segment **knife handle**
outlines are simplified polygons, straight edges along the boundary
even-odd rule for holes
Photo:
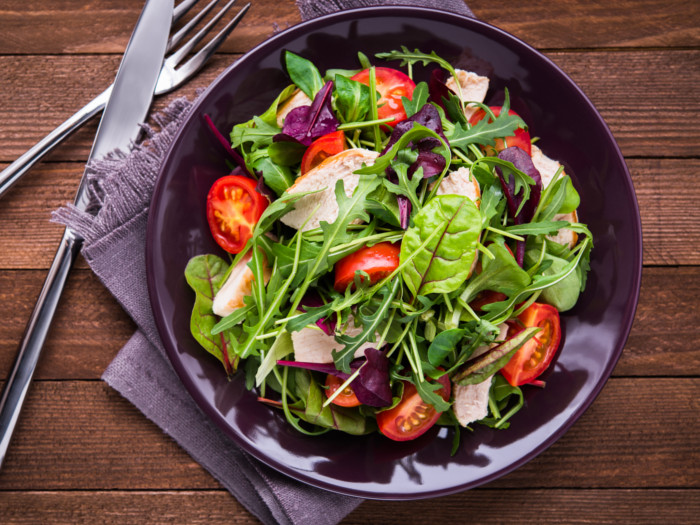
[[[4,460],[30,384],[40,356],[41,351],[72,265],[77,257],[83,242],[83,238],[67,227],[62,239],[22,338],[16,358],[0,398],[0,468]]]
[[[49,152],[105,107],[112,90],[112,86],[110,86],[67,120],[21,156],[0,173],[0,198],[34,165]]]

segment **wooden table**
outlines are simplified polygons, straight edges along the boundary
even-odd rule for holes
[[[367,501],[343,523],[460,523],[560,522],[696,523],[700,514],[700,116],[700,3],[674,0],[619,0],[612,2],[557,0],[497,2],[474,0],[468,3],[479,18],[505,29],[545,52],[581,86],[607,120],[628,162],[640,204],[644,236],[644,268],[640,301],[630,339],[613,375],[596,402],[563,438],[534,460],[509,475],[478,489],[436,500],[397,503]],[[94,522],[256,523],[255,519],[194,461],[136,409],[100,381],[100,375],[136,327],[81,259],[70,277],[10,451],[0,475],[0,523]],[[80,1],[3,0],[0,4],[0,169],[7,165],[111,82],[143,3],[139,0]],[[0,381],[7,377],[21,335],[63,230],[47,220],[52,210],[72,199],[97,126],[95,121],[76,134],[20,182],[0,203]],[[299,16],[292,0],[255,0],[249,14],[205,72],[176,95],[190,95],[207,84],[241,53],[272,34],[276,28],[298,23]],[[163,108],[173,96],[157,99],[156,108]]]

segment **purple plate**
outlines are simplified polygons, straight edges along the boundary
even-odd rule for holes
[[[607,126],[586,96],[556,65],[528,45],[490,25],[461,16],[419,8],[381,7],[347,11],[302,23],[274,36],[229,67],[200,97],[170,148],[157,182],[148,223],[147,267],[150,297],[159,332],[175,369],[197,404],[234,442],[259,460],[298,480],[335,492],[377,499],[415,499],[445,495],[487,483],[513,470],[549,447],[578,419],[602,389],[621,353],[633,320],[639,292],[641,269],[641,230],[639,214],[631,179],[619,150]],[[510,429],[498,431],[478,426],[473,433],[463,432],[461,449],[451,457],[452,430],[435,428],[413,442],[395,443],[380,435],[354,437],[332,432],[319,437],[306,437],[289,426],[280,413],[257,402],[254,394],[246,390],[241,375],[228,383],[221,364],[199,347],[189,332],[189,320],[194,297],[182,275],[189,257],[205,253],[221,253],[209,234],[205,213],[205,195],[215,179],[227,173],[226,159],[205,129],[201,116],[208,113],[221,131],[264,111],[288,81],[282,66],[282,50],[289,49],[315,62],[321,68],[357,68],[357,51],[370,55],[398,48],[402,45],[428,52],[433,50],[453,64],[491,77],[488,103],[497,99],[505,86],[510,90],[513,107],[525,120],[547,156],[562,161],[581,194],[580,216],[596,237],[588,285],[575,308],[563,316],[564,345],[546,376],[546,389],[526,388],[526,406],[511,421]]]

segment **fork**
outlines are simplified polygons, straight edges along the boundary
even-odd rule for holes
[[[250,7],[250,3],[246,4],[212,39],[183,64],[183,61],[230,9],[237,0],[231,0],[194,35],[176,51],[167,55],[176,48],[204,17],[215,7],[219,0],[213,0],[198,13],[169,39],[164,62],[153,95],[161,95],[169,92],[180,86],[192,77],[208,60],[238,24]],[[0,173],[0,198],[33,166],[44,156],[104,108],[110,96],[113,85],[111,85],[11,164]],[[183,0],[173,10],[173,24],[182,18],[198,0]]]

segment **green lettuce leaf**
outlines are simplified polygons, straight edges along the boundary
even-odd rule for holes
[[[449,293],[459,288],[470,274],[472,264],[476,256],[477,245],[481,230],[481,215],[473,202],[468,198],[455,195],[438,195],[427,203],[422,210],[413,217],[414,225],[408,228],[402,242],[400,257],[401,262],[405,261],[409,256],[420,250],[410,263],[404,266],[401,272],[405,282],[414,295],[425,295],[429,293]],[[440,231],[426,247],[420,248],[424,241],[436,230]]]

